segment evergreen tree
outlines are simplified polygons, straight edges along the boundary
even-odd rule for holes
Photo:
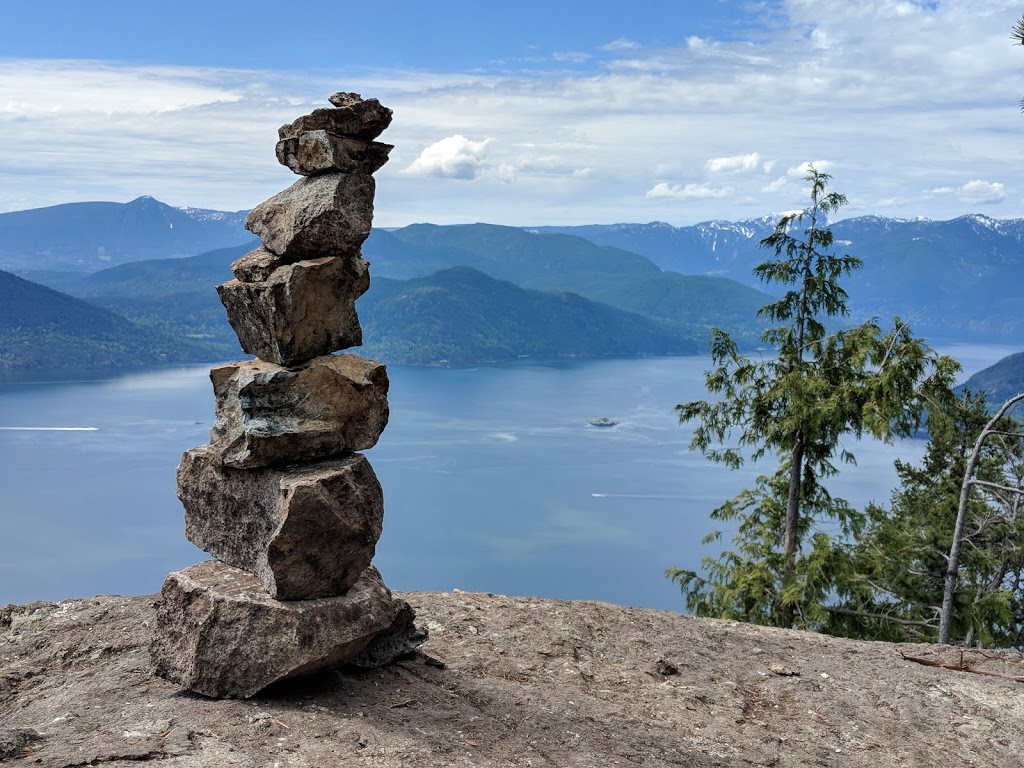
[[[691,448],[734,469],[743,463],[745,451],[753,461],[774,453],[779,459],[779,469],[712,512],[712,519],[740,521],[734,549],[704,561],[704,574],[671,568],[667,575],[681,585],[689,609],[697,613],[782,626],[820,627],[829,620],[825,604],[839,583],[853,575],[841,543],[862,530],[868,518],[828,492],[822,480],[837,473],[836,460],[854,464],[854,458],[841,444],[842,437],[869,435],[885,440],[910,434],[920,426],[927,404],[947,401],[957,364],[950,358],[937,356],[896,317],[893,330],[885,334],[875,320],[844,330],[825,326],[828,321],[848,315],[848,297],[839,280],[862,266],[859,258],[832,255],[833,237],[826,218],[847,203],[845,196],[827,189],[832,176],[811,167],[805,179],[810,185],[810,206],[801,212],[783,217],[760,245],[775,255],[753,270],[761,280],[786,287],[784,296],[760,309],[759,315],[774,324],[761,337],[776,351],[773,358],[755,360],[741,354],[729,334],[714,328],[710,347],[714,368],[706,373],[706,387],[717,399],[676,405],[681,423],[697,421]]]
[[[943,592],[964,476],[979,436],[990,421],[984,397],[967,393],[944,412],[929,415],[929,443],[920,467],[899,461],[895,463],[901,486],[893,493],[890,511],[875,505],[868,508],[869,521],[859,539],[850,546],[851,568],[856,575],[845,582],[837,604],[831,607],[827,632],[862,638],[895,641],[934,641],[938,639]],[[972,476],[980,484],[969,497],[964,529],[964,539],[957,569],[958,583],[953,602],[950,642],[1019,647],[1024,646],[1024,602],[1021,591],[1024,567],[1024,499],[1021,495],[1005,492],[1001,488],[1024,488],[1024,439],[1012,419],[999,419],[997,435],[984,443]]]

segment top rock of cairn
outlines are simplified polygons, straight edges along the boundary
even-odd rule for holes
[[[374,141],[392,122],[392,110],[381,105],[377,99],[364,100],[357,93],[339,92],[329,98],[334,108],[320,108],[281,127],[276,152],[279,161],[298,175],[310,176],[339,171],[346,173],[372,174],[386,162],[393,146]]]

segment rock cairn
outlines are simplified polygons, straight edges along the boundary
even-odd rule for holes
[[[276,681],[343,663],[379,666],[422,642],[409,604],[394,598],[371,563],[382,528],[383,494],[372,467],[360,451],[373,447],[388,422],[388,377],[384,365],[352,354],[331,354],[363,342],[354,302],[369,288],[368,264],[359,251],[371,228],[375,171],[385,163],[393,146],[374,141],[391,122],[392,110],[350,92],[331,95],[332,108],[317,109],[278,130],[277,160],[303,178],[255,208],[245,224],[263,243],[231,265],[234,279],[216,288],[243,350],[258,358],[211,369],[217,413],[209,444],[186,451],[177,472],[178,494],[184,507],[187,539],[217,558],[170,574],[161,591],[151,652],[155,673],[194,691],[213,697],[248,697]]]

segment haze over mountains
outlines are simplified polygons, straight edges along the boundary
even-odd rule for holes
[[[865,266],[844,280],[855,320],[898,314],[924,335],[950,339],[1011,341],[1024,336],[1024,312],[1019,311],[1020,285],[1024,285],[1024,219],[998,220],[974,213],[946,221],[891,219],[874,216],[851,218],[831,224],[836,252],[852,254],[862,259]],[[767,256],[756,244],[773,231],[774,216],[739,222],[712,221],[680,229],[664,223],[532,228],[535,232],[575,234],[599,244],[610,245],[644,255],[661,268],[687,274],[702,274],[728,277],[746,285],[760,287],[750,271]]]
[[[244,242],[253,237],[244,230],[245,211],[233,213],[190,208],[173,208],[146,195],[125,204],[106,202],[82,202],[0,214],[0,269],[17,273],[36,270],[80,272],[87,273],[131,261],[159,258],[187,256]]]
[[[770,299],[750,273],[767,255],[756,244],[773,230],[773,217],[739,222],[712,221],[684,228],[661,223],[519,228],[482,224],[456,226],[414,225],[396,230],[374,230],[363,251],[373,265],[371,290],[357,304],[366,330],[366,353],[394,363],[461,365],[520,357],[682,354],[704,351],[710,326],[726,327],[749,346],[757,344],[760,327],[755,311]],[[255,244],[244,228],[245,213],[176,209],[144,196],[129,203],[79,203],[0,215],[0,269],[81,299],[127,321],[123,333],[139,332],[138,343],[120,345],[140,352],[137,362],[226,359],[241,354],[212,286],[231,278],[229,264]],[[1000,221],[973,214],[944,222],[859,217],[833,223],[837,251],[859,255],[866,265],[845,282],[855,320],[899,314],[928,340],[1016,342],[1024,331],[1024,313],[1019,311],[1019,286],[1024,284],[1024,220]],[[0,324],[0,368],[29,364],[12,352],[11,339],[24,339],[25,329],[9,311]],[[52,361],[62,361],[57,340],[67,325],[47,325]],[[12,292],[25,296],[26,287],[8,277],[0,285],[0,300]],[[56,294],[37,293],[38,306],[59,303]],[[32,360],[47,359],[41,346]]]

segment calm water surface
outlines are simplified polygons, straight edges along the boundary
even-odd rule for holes
[[[691,431],[676,424],[674,403],[704,397],[703,372],[710,361],[702,357],[520,364],[464,370],[391,368],[391,424],[369,456],[386,493],[385,531],[374,559],[389,585],[396,589],[445,590],[453,588],[574,599],[594,599],[647,607],[683,609],[677,589],[662,577],[667,566],[696,567],[703,553],[699,541],[711,526],[706,515],[713,507],[750,483],[758,468],[729,472],[686,450]],[[208,441],[214,401],[205,366],[133,374],[106,381],[0,384],[0,604],[108,593],[135,594],[157,592],[166,573],[207,557],[183,538],[183,513],[175,495],[175,468],[183,450]],[[867,443],[854,447],[859,466],[845,469],[832,488],[855,503],[886,501],[895,482],[894,458],[919,459],[924,442],[907,441],[895,446]],[[1003,347],[950,348],[970,373],[1016,350]],[[603,415],[621,422],[613,428],[593,428],[588,421]]]

